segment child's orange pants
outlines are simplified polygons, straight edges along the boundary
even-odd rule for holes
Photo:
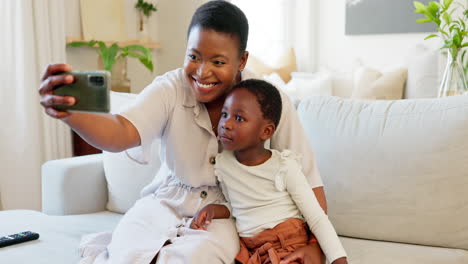
[[[279,264],[280,260],[300,247],[306,246],[308,241],[308,229],[306,224],[300,219],[290,219],[277,225],[274,228],[265,230],[258,234],[252,237],[244,237],[240,239],[240,250],[236,258],[236,263],[249,264]]]

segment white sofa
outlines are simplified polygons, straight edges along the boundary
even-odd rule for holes
[[[468,95],[448,98],[387,101],[362,101],[332,97],[315,97],[303,100],[298,107],[298,112],[314,149],[325,186],[329,207],[329,215],[342,239],[351,264],[411,264],[415,263],[436,264],[468,264]],[[113,230],[123,213],[137,198],[140,189],[150,181],[158,164],[145,166],[133,164],[122,154],[105,153],[46,162],[43,166],[43,213],[25,210],[11,211],[0,211],[0,236],[27,230],[39,232],[41,237],[36,241],[0,249],[0,263],[76,263],[79,259],[78,247],[81,236],[88,233]],[[122,100],[132,99],[123,95]]]

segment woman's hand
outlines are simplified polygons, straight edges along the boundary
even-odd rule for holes
[[[284,258],[280,263],[281,264],[287,264],[293,262],[297,262],[305,264],[323,264],[325,259],[319,246],[318,243],[312,243],[308,245],[300,248],[299,248],[289,255]]]
[[[59,85],[68,84],[72,83],[74,79],[72,75],[54,75],[63,72],[68,72],[72,70],[71,66],[67,64],[53,64],[47,66],[45,72],[42,77],[40,86],[39,90],[40,98],[40,104],[45,108],[45,112],[50,116],[59,119],[65,118],[71,114],[65,111],[59,111],[53,108],[54,106],[61,105],[73,105],[76,101],[74,97],[68,96],[63,96],[53,95],[53,90]]]

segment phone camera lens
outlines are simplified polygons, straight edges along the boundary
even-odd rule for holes
[[[95,86],[103,86],[104,84],[104,77],[100,76],[90,76],[89,79],[90,83]]]

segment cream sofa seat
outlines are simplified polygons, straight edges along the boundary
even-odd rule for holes
[[[121,215],[107,211],[78,215],[71,215],[57,216],[47,215],[43,213],[29,210],[14,210],[10,211],[0,211],[0,234],[5,235],[30,230],[40,234],[40,238],[37,240],[4,248],[0,248],[0,263],[12,264],[36,263],[41,264],[77,263],[80,259],[79,250],[78,246],[83,234],[107,231],[112,231],[121,217]]]
[[[441,264],[464,264],[468,262],[468,148],[468,95],[448,98],[387,101],[362,101],[332,97],[316,97],[302,100],[298,108],[299,116],[315,151],[319,168],[324,182],[329,206],[329,216],[341,238],[351,264],[409,264],[418,263]],[[149,175],[154,175],[154,167],[139,167],[128,163],[121,154],[117,157],[106,153],[46,162],[43,166],[42,176],[43,190],[43,213],[31,211],[0,211],[0,236],[27,230],[39,232],[41,237],[36,241],[0,249],[0,263],[18,264],[32,261],[39,264],[76,263],[79,258],[79,242],[82,235],[94,232],[113,230],[126,209],[138,198],[139,187],[148,183]],[[128,183],[128,173],[132,173],[131,180],[136,182]]]

